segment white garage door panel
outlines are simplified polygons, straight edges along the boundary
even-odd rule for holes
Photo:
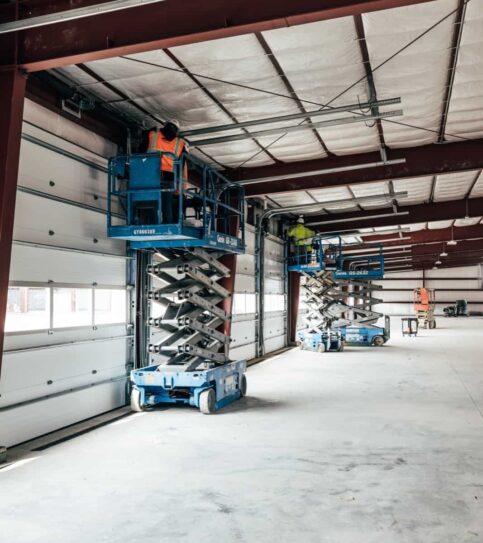
[[[124,286],[126,281],[126,259],[122,257],[98,256],[89,254],[72,252],[68,251],[14,244],[12,251],[12,257],[10,275],[10,281],[42,282],[53,281],[57,283],[78,283],[89,284],[96,283],[101,285]]]
[[[271,337],[285,334],[285,329],[284,322],[285,324],[284,314],[271,318],[267,315],[265,316],[264,327],[264,337],[267,338]]]
[[[264,267],[265,277],[268,277],[280,279],[284,276],[284,266],[282,262],[275,261],[270,259],[266,259],[264,263]]]
[[[235,292],[240,293],[255,293],[255,279],[253,275],[237,274],[235,281]]]
[[[277,337],[271,338],[265,341],[265,352],[268,353],[281,349],[285,346],[285,336],[281,336]]]
[[[1,421],[0,430],[0,443],[8,447],[15,445],[99,414],[123,406],[126,401],[126,382],[122,380],[103,384],[83,390],[0,412]]]
[[[47,346],[59,345],[69,343],[76,341],[87,341],[118,338],[122,336],[126,336],[126,324],[113,324],[99,326],[95,328],[89,326],[85,327],[75,328],[55,329],[52,331],[35,331],[18,334],[6,334],[4,346],[4,351],[10,351]]]
[[[249,254],[254,255],[255,251],[255,239],[254,230],[252,226],[246,224],[245,227],[245,235],[246,253]]]
[[[269,258],[274,260],[283,261],[284,250],[284,246],[282,242],[276,241],[273,239],[269,239],[265,238],[265,258]]]
[[[237,264],[236,269],[238,273],[246,274],[254,276],[255,270],[255,260],[253,255],[244,254],[237,256]]]
[[[233,349],[230,349],[230,358],[233,360],[250,360],[256,357],[256,353],[255,344],[247,345]]]
[[[110,239],[106,237],[107,223],[105,214],[83,209],[75,206],[63,204],[54,201],[24,193],[18,192],[15,217],[14,237],[15,241],[24,241],[111,254],[125,254],[125,243]],[[53,231],[55,235],[49,235],[49,231]]]
[[[230,350],[237,347],[237,346],[247,344],[255,341],[255,319],[239,322],[234,322],[232,325],[232,332],[231,330],[232,341],[230,345]]]
[[[29,141],[22,139],[18,179],[18,185],[30,188],[57,196],[107,210],[107,174],[100,169],[78,161]]]
[[[283,294],[284,290],[284,284],[281,280],[271,279],[265,278],[265,294]]]
[[[26,99],[24,105],[24,122],[22,128],[22,132],[69,151],[89,160],[96,161],[105,166],[105,159],[116,154],[117,146],[112,142],[81,126],[77,123],[47,109],[30,100]]]
[[[121,376],[125,373],[125,367],[127,356],[127,339],[117,339],[116,340],[74,344],[58,347],[36,349],[14,353],[6,353],[3,359],[2,378],[0,382],[0,406],[6,406],[51,394],[64,391],[68,389]],[[52,380],[52,384],[47,383]]]

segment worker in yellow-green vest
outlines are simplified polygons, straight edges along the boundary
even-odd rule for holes
[[[161,157],[161,173],[162,207],[163,223],[168,224],[178,223],[179,197],[179,187],[173,187],[174,173],[174,160],[179,159],[183,151],[188,152],[188,145],[179,135],[180,124],[176,119],[171,119],[165,123],[161,129],[157,128],[150,130],[149,135],[148,152],[154,152],[169,153],[173,155],[163,154]],[[183,172],[184,189],[187,189],[187,165],[185,161]]]
[[[313,236],[316,235],[314,231],[304,226],[304,221],[303,216],[299,216],[297,220],[297,224],[290,228],[288,232],[288,236],[292,238],[294,242],[296,255],[306,257],[309,261],[312,250],[311,244]]]

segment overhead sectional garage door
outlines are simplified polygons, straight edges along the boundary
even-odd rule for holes
[[[248,360],[257,356],[257,295],[255,281],[255,230],[253,226],[246,224],[246,254],[237,256],[237,270],[233,309],[233,317],[231,351],[231,358],[244,358]],[[265,291],[264,340],[265,354],[286,346],[286,305],[284,265],[284,246],[282,240],[270,235],[265,240]]]
[[[237,256],[237,261],[235,285],[235,291],[233,303],[233,307],[232,340],[230,350],[230,357],[233,359],[244,359],[248,360],[256,357],[257,353],[256,344],[256,300],[255,277],[255,254],[254,228],[246,224],[245,234],[246,238],[246,250],[245,254]]]
[[[269,236],[265,241],[264,278],[264,327],[263,331],[264,341],[264,352],[268,353],[283,348],[286,344],[286,307],[287,303],[286,298],[286,290],[284,258],[284,245],[281,240],[273,236]]]
[[[113,145],[82,128],[27,101],[20,159],[13,248],[8,299],[3,365],[0,383],[0,443],[10,446],[125,404],[126,376],[132,349],[132,331],[130,311],[131,290],[127,282],[129,264],[124,243],[106,239],[106,219],[107,157],[116,152]]]

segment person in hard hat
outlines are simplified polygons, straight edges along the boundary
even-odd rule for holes
[[[299,216],[295,225],[288,230],[288,236],[293,239],[295,247],[295,252],[298,258],[306,259],[307,263],[310,259],[310,255],[312,252],[312,239],[315,234],[315,232],[305,226],[303,216]]]
[[[178,120],[171,119],[166,122],[162,128],[154,128],[149,131],[149,135],[148,152],[159,152],[163,153],[161,157],[161,188],[164,189],[162,196],[162,207],[163,223],[168,224],[178,223],[179,195],[179,186],[173,187],[174,175],[174,161],[180,158],[182,153],[189,151],[188,144],[179,135],[180,125]],[[186,189],[187,175],[187,164],[185,162],[182,174]],[[183,182],[179,179],[179,183]]]

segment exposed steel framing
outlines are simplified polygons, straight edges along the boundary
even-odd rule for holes
[[[18,69],[9,71],[0,72],[0,112],[0,261],[0,370],[1,372],[6,312],[8,295],[8,289],[11,255],[19,158],[24,99],[26,84],[26,77]]]
[[[28,71],[36,71],[105,58],[136,53],[191,43],[291,26],[424,2],[425,0],[313,0],[266,0],[262,1],[244,0],[211,0],[207,3],[198,0],[166,1],[110,13],[93,15],[87,18],[19,31],[18,64]],[[71,4],[65,0],[41,3],[27,0],[21,3],[23,18],[70,9]],[[12,20],[6,9],[0,8],[0,21],[6,22]],[[98,3],[91,0],[81,0],[75,4],[77,8]],[[5,64],[5,58],[0,53],[0,64]]]

